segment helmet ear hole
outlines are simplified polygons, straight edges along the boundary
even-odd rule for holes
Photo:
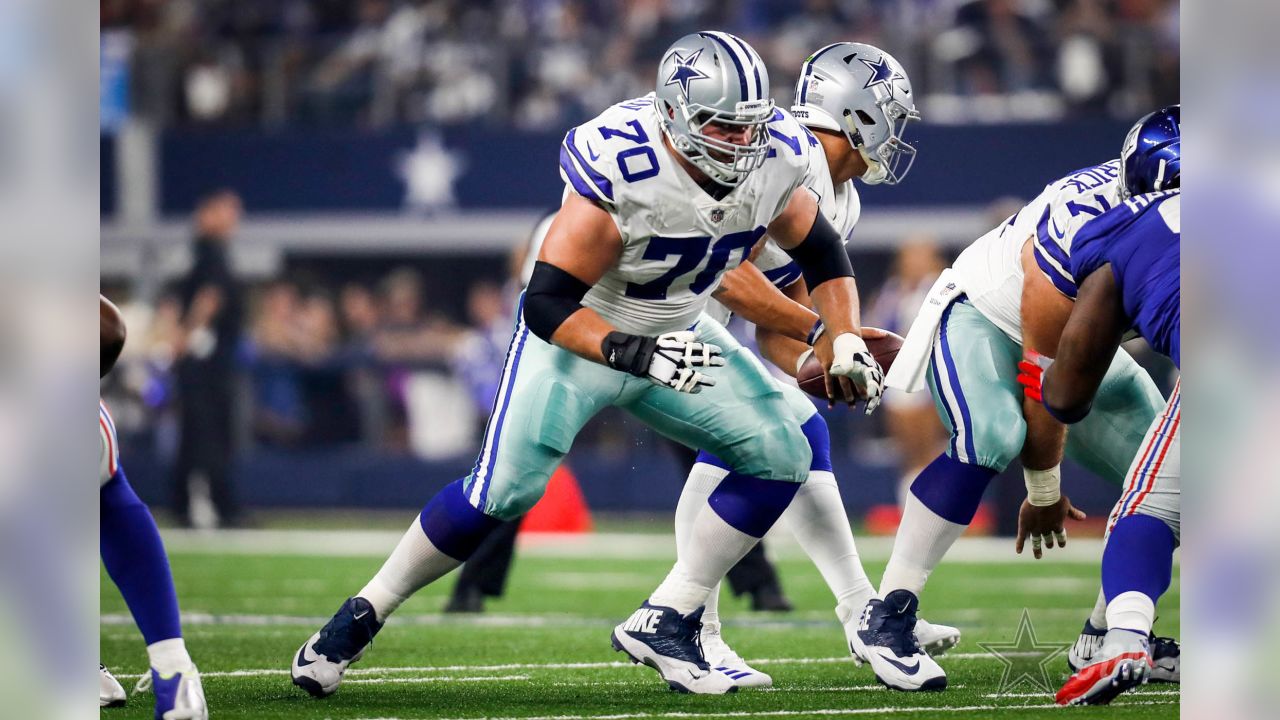
[[[863,125],[872,126],[876,124],[875,120],[866,112],[861,109],[856,110],[856,114],[859,120]]]

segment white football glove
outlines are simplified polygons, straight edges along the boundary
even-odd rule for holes
[[[715,378],[699,372],[694,368],[722,366],[726,363],[721,354],[721,348],[714,344],[700,342],[693,331],[678,331],[660,335],[656,339],[657,343],[647,369],[647,377],[656,384],[674,389],[680,392],[697,393],[705,386],[709,387],[715,384]]]
[[[883,390],[883,371],[869,350],[862,338],[852,333],[842,333],[833,340],[833,361],[829,370],[830,375],[848,377],[866,400],[866,414],[870,414],[879,406]]]

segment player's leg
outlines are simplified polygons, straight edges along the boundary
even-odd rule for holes
[[[1134,459],[1125,490],[1111,514],[1102,567],[1103,588],[1108,602],[1106,614],[1108,629],[1101,647],[1084,667],[1061,688],[1056,697],[1058,704],[1106,704],[1123,692],[1146,682],[1154,665],[1149,642],[1156,605],[1171,583],[1173,554],[1180,535],[1180,387],[1175,387],[1164,412],[1154,420],[1144,445]]]
[[[920,594],[930,573],[971,522],[990,480],[1019,455],[1025,435],[1020,388],[1016,382],[1016,365],[1021,353],[1016,344],[968,303],[958,301],[945,310],[930,362],[929,385],[951,439],[947,448],[911,484],[889,562],[880,585],[880,598],[872,600],[863,611],[860,629],[854,641],[856,652],[871,663],[882,683],[899,690],[942,689],[946,681],[942,669],[917,646],[913,633]]]
[[[678,560],[669,574],[631,619],[616,628],[613,637],[615,647],[628,653],[635,661],[653,664],[673,689],[720,694],[737,688],[731,679],[710,669],[697,642],[703,604],[724,574],[754,546],[779,517],[806,476],[811,455],[797,419],[776,384],[760,363],[719,325],[705,318],[697,327],[700,338],[723,347],[726,365],[716,371],[717,384],[694,396],[652,386],[619,404],[662,434],[692,447],[702,447],[720,456],[733,469],[707,494],[707,502],[695,512],[678,547]]]
[[[528,511],[540,498],[551,475],[584,423],[621,392],[627,376],[576,356],[536,338],[521,322],[516,327],[476,465],[469,475],[446,486],[427,503],[375,576],[342,606],[328,624],[304,643],[293,661],[293,682],[319,698],[335,693],[349,664],[359,660],[389,615],[417,591],[461,565],[495,527]]]
[[[1098,391],[1090,414],[1081,422],[1072,426],[1067,436],[1066,456],[1103,478],[1120,485],[1124,484],[1128,470],[1154,419],[1163,411],[1165,400],[1149,375],[1125,350],[1119,350]],[[1066,659],[1073,672],[1083,667],[1100,647],[1107,631],[1105,594],[1100,590],[1094,607]],[[1158,651],[1160,662],[1152,680],[1177,682],[1179,677],[1179,650],[1175,641],[1167,638],[1153,638],[1153,652]]]
[[[166,553],[153,517],[128,483],[124,472],[121,468],[100,488],[100,549],[103,562],[108,574],[119,589],[145,641],[150,667],[150,685],[155,690],[157,718],[167,711],[178,711],[178,717],[203,720],[207,715],[199,674],[187,651],[182,635],[177,598]]]

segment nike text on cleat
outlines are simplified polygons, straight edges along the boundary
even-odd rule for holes
[[[738,685],[728,675],[711,667],[705,659],[700,642],[702,607],[687,616],[681,616],[674,608],[650,605],[646,600],[627,620],[614,628],[611,638],[612,645],[617,651],[626,653],[634,663],[647,665],[655,669],[672,690],[698,694],[721,694],[737,691]]]
[[[361,658],[382,626],[368,601],[355,596],[347,600],[328,623],[304,643],[293,658],[291,673],[293,683],[317,698],[327,697],[337,691],[347,668]]]
[[[851,648],[855,656],[870,664],[879,682],[891,688],[904,691],[943,690],[946,686],[946,675],[942,669],[920,646],[916,633],[918,600],[914,594],[905,590],[895,590],[882,599],[873,599],[866,605],[856,629],[849,638]]]
[[[119,707],[125,705],[127,698],[124,688],[105,666],[100,663],[100,707]]]
[[[740,688],[772,687],[772,678],[766,673],[754,669],[723,640],[719,623],[704,623],[700,634],[702,650],[706,661],[714,670],[727,676]]]
[[[1149,642],[1146,635],[1125,629],[1112,629],[1107,632],[1102,645],[1094,655],[1092,660],[1071,677],[1056,694],[1055,701],[1060,705],[1107,705],[1120,694],[1134,689],[1148,681],[1152,667]]]

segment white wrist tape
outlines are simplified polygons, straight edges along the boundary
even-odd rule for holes
[[[1060,497],[1061,473],[1060,465],[1046,470],[1032,470],[1024,468],[1024,476],[1027,493],[1027,500],[1031,505],[1039,507],[1049,506],[1058,502]]]

